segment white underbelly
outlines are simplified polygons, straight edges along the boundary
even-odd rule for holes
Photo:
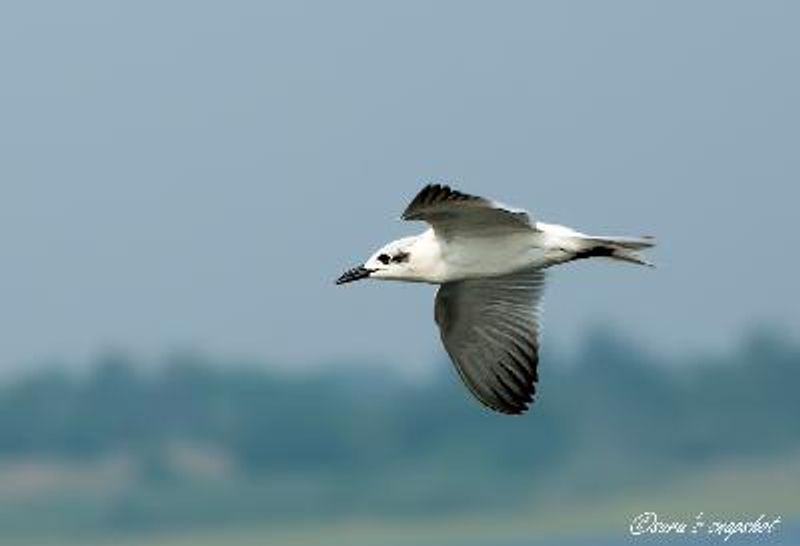
[[[541,233],[532,231],[496,236],[457,238],[442,245],[442,258],[445,263],[443,282],[479,277],[501,276],[531,267],[545,267],[553,262],[546,244],[546,240]]]

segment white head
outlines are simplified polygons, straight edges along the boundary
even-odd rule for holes
[[[435,264],[438,259],[438,254],[429,242],[430,238],[425,234],[409,237],[390,242],[378,250],[363,264],[352,268],[339,277],[335,284],[342,284],[366,278],[372,278],[388,280],[423,281],[434,281]]]

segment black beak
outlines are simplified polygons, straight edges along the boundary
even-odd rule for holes
[[[344,273],[336,280],[336,284],[339,285],[363,279],[369,277],[373,270],[367,269],[364,265],[360,265],[350,269]]]

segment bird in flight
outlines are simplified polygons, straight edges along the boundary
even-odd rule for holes
[[[539,308],[547,267],[576,260],[597,257],[651,266],[638,252],[655,244],[651,237],[624,237],[590,236],[568,227],[535,221],[526,211],[508,207],[488,199],[456,191],[445,185],[429,184],[420,191],[403,212],[402,220],[425,220],[431,227],[424,233],[390,242],[377,251],[363,264],[348,270],[337,279],[337,285],[367,278],[439,284],[435,299],[434,314],[443,344],[464,383],[475,397],[488,408],[506,414],[521,414],[532,404],[538,378],[538,336]]]

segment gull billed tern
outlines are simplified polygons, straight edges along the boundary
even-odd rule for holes
[[[538,333],[539,305],[544,287],[545,269],[555,265],[586,258],[600,257],[643,265],[651,265],[637,251],[654,246],[652,237],[624,237],[590,236],[564,226],[534,221],[526,211],[511,208],[490,200],[456,191],[445,185],[429,184],[420,191],[402,214],[402,219],[426,221],[431,227],[424,233],[390,242],[376,252],[363,264],[346,271],[335,283],[342,284],[366,278],[438,284],[434,313],[443,344],[464,383],[475,397],[488,408],[506,414],[522,414],[532,402],[538,379]]]

